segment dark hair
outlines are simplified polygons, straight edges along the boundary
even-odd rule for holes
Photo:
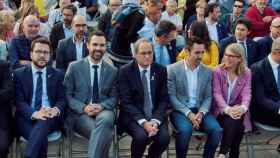
[[[152,47],[152,52],[154,50],[153,47],[152,43],[147,39],[145,38],[141,38],[137,40],[134,45],[134,53],[137,54],[139,49],[140,44],[145,43],[149,43]]]
[[[234,31],[235,29],[238,24],[242,24],[246,26],[244,27],[247,27],[248,30],[250,30],[252,26],[252,25],[251,21],[247,18],[245,17],[241,17],[243,18],[240,18],[235,22],[234,27]]]
[[[176,31],[176,27],[172,22],[165,20],[161,20],[163,21],[160,21],[157,25],[155,29],[155,35],[158,37],[165,35],[168,35],[170,32],[175,31]]]
[[[217,3],[208,3],[207,7],[206,5],[205,13],[205,17],[209,16],[209,13],[213,12],[215,8],[219,7],[219,4]]]
[[[102,31],[98,30],[96,30],[91,32],[90,31],[87,41],[89,43],[92,37],[95,36],[103,36],[106,40],[105,35]]]
[[[243,4],[243,8],[245,4],[244,0],[234,0],[235,3],[237,1]]]
[[[209,35],[209,32],[207,26],[205,22],[194,21],[191,25],[190,28],[191,36],[194,36],[199,38],[203,40],[206,48],[208,50],[210,47],[211,43],[211,39]]]
[[[66,9],[68,9],[72,11],[74,16],[75,14],[76,16],[77,10],[77,9],[75,5],[71,4],[67,5],[62,8],[62,12]]]
[[[52,53],[52,49],[51,42],[45,37],[41,37],[43,36],[36,38],[32,41],[31,46],[31,50],[32,52],[34,48],[37,43],[45,44],[49,46],[50,50],[50,53]]]
[[[205,41],[204,43],[203,39],[200,38],[195,36],[192,36],[192,37],[188,39],[187,44],[187,48],[189,51],[190,53],[193,46],[195,43],[198,44],[204,44],[205,46]]]

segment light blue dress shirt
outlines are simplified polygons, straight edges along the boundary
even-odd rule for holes
[[[37,82],[37,79],[39,75],[38,76],[37,71],[41,71],[42,73],[43,92],[42,95],[42,107],[50,107],[50,105],[47,93],[47,80],[46,67],[41,70],[36,69],[34,65],[32,64],[31,63],[32,72],[33,88],[32,98],[32,102],[31,107],[35,109],[35,94]]]
[[[67,28],[63,22],[63,29],[65,37],[65,39],[68,38],[72,37],[74,34],[71,28]]]
[[[166,66],[170,64],[171,64],[170,56],[169,55],[168,51],[166,47],[166,45],[162,45],[157,42],[156,41],[154,37],[152,42],[154,47],[155,59],[156,63],[161,64],[161,65]]]
[[[81,42],[76,42],[75,40],[75,36],[73,36],[73,43],[75,44],[76,52],[76,60],[81,60],[83,57],[83,48],[84,40],[79,41]]]
[[[144,26],[138,31],[138,35],[142,38],[151,39],[153,38],[154,32],[156,25],[146,17],[144,21]]]

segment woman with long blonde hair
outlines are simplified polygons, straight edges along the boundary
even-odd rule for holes
[[[223,129],[223,137],[222,137],[219,155],[219,158],[225,158],[228,153],[230,158],[239,158],[239,147],[242,140],[243,135],[244,131],[250,131],[251,129],[250,118],[248,110],[249,108],[251,97],[251,73],[250,69],[246,65],[245,55],[245,50],[241,45],[237,43],[233,43],[228,46],[225,51],[222,61],[222,63],[213,69],[213,94],[214,100],[213,104],[211,108],[211,112],[216,116],[220,124]]]

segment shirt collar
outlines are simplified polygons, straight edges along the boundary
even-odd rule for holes
[[[37,72],[41,71],[39,72],[42,72],[42,74],[46,74],[46,67],[45,67],[42,69],[37,69],[33,63],[31,65],[32,73],[34,76]]]
[[[140,73],[145,69],[143,67],[138,64],[138,66]],[[149,65],[145,70],[147,70],[148,74],[150,71],[151,65]]]
[[[74,32],[73,37],[72,39],[74,44],[77,43],[75,39],[75,34]],[[85,39],[83,39],[81,43],[80,41],[79,44],[84,43],[85,43]]]
[[[184,64],[185,70],[194,72],[199,70],[200,64],[193,70],[191,69],[189,64],[186,60],[185,58],[184,60]]]
[[[66,30],[64,29],[71,30],[71,26],[70,29],[66,27],[65,23],[63,21],[63,29]]]
[[[213,23],[215,24],[210,24],[208,20],[208,18],[205,19],[206,25],[212,26],[216,26],[218,22]]]
[[[275,67],[277,69],[279,65],[279,64],[272,59],[271,54],[269,54],[268,57],[269,62],[271,66],[274,70]]]
[[[243,41],[236,39],[237,43],[239,43],[244,42],[242,43],[246,44],[246,39],[247,41],[246,37]]]
[[[98,66],[100,69],[102,64],[102,60],[98,63],[96,64],[92,62],[90,58],[92,57],[88,56],[87,58],[89,62],[91,68],[93,65],[98,65]]]
[[[147,17],[145,17],[145,23],[146,25],[155,27],[155,24]]]

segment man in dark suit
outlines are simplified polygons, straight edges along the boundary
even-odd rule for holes
[[[167,106],[169,102],[167,90],[167,72],[165,68],[153,62],[153,52],[152,45],[147,39],[141,39],[136,42],[135,47],[134,61],[124,66],[119,70],[118,81],[118,89],[120,97],[120,102],[119,129],[123,129],[132,137],[131,152],[131,158],[142,158],[144,152],[148,144],[153,141],[149,149],[148,158],[159,158],[169,144],[169,137],[167,123],[166,112]]]
[[[271,53],[267,57],[260,61],[252,65],[251,69],[252,71],[252,90],[253,94],[251,109],[253,119],[258,122],[273,126],[280,127],[280,70],[279,66],[280,62],[280,38],[277,38],[272,45]]]
[[[64,73],[66,70],[70,62],[82,59],[88,55],[88,50],[86,44],[86,40],[87,28],[86,19],[84,16],[80,15],[76,15],[73,19],[72,24],[72,28],[74,32],[74,33],[73,37],[72,37],[59,41],[58,47],[56,53],[56,68],[61,69]]]
[[[15,85],[16,91],[15,90],[16,98],[16,122],[18,135],[28,140],[25,154],[25,158],[47,158],[47,148],[48,142],[47,138],[48,134],[55,132],[59,130],[65,104],[65,96],[63,84],[63,73],[51,67],[47,66],[47,64],[51,56],[50,43],[46,38],[38,38],[31,43],[31,58],[32,60],[31,65],[26,66],[16,70],[14,74]]]
[[[248,66],[252,65],[254,63],[259,60],[260,60],[260,57],[257,43],[251,39],[247,37],[249,35],[251,27],[251,22],[246,18],[241,18],[237,20],[235,29],[234,36],[231,36],[224,39],[220,42],[220,63],[221,61],[226,47],[232,43],[238,43],[242,45],[245,51],[245,57],[247,61]]]
[[[53,58],[55,59],[56,52],[57,46],[59,41],[63,39],[68,38],[73,36],[73,32],[71,28],[71,25],[73,18],[75,15],[77,11],[77,8],[72,4],[70,4],[62,8],[63,20],[63,22],[58,23],[54,25],[51,31],[50,35],[50,39],[54,53],[54,54]]]
[[[224,38],[228,36],[228,32],[226,28],[223,24],[222,22],[218,21],[218,19],[221,13],[220,12],[220,8],[218,3],[214,3],[212,2],[208,4],[205,10],[205,13],[206,17],[205,22],[207,26],[209,33],[211,39],[215,41],[219,44],[220,41]]]
[[[262,58],[266,57],[271,52],[271,48],[273,41],[279,37],[280,37],[280,17],[278,17],[274,19],[273,20],[270,26],[270,33],[271,31],[270,35],[264,37],[257,41],[258,44],[261,49],[262,54],[261,55]]]
[[[13,84],[11,76],[10,65],[8,62],[1,60],[0,61],[0,104],[1,102],[0,109],[0,141],[1,139],[0,146],[0,157],[3,158],[7,158],[8,153],[10,144],[12,141],[12,129],[13,125],[12,118],[12,109],[11,102],[14,97],[14,91]]]

